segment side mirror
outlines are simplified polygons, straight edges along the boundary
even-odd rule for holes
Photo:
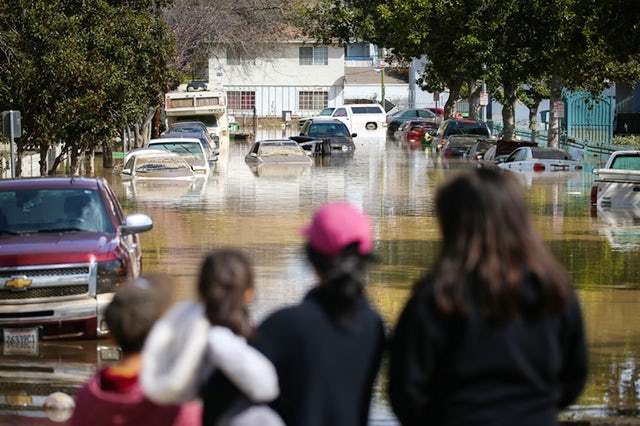
[[[153,226],[153,222],[149,216],[142,214],[131,214],[125,218],[125,223],[120,227],[120,231],[123,236],[141,233],[151,230]]]
[[[352,138],[356,138],[357,137],[357,133],[352,133],[351,136]]]

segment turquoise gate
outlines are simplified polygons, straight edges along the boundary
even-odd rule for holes
[[[566,133],[568,138],[572,138],[581,143],[594,146],[608,145],[612,141],[614,126],[615,104],[615,97],[610,95],[603,95],[595,100],[589,92],[566,92],[564,96],[566,120],[565,119]]]

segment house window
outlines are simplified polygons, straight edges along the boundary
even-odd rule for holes
[[[239,111],[244,110],[253,110],[255,107],[255,91],[227,91],[227,97],[228,109],[233,110]]]
[[[309,47],[305,46],[299,48],[299,65],[328,65],[328,47]]]
[[[227,48],[226,53],[226,59],[227,65],[239,65],[254,64],[256,59],[251,58],[242,50],[238,48]]]
[[[299,97],[299,110],[304,111],[311,111],[320,110],[328,106],[328,91],[301,91],[298,93]]]

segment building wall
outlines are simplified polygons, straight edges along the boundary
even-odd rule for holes
[[[344,103],[343,88],[340,86],[277,86],[233,85],[224,85],[225,92],[239,91],[248,92],[255,92],[255,99],[256,115],[259,117],[281,117],[284,111],[290,111],[293,116],[311,116],[316,114],[319,110],[301,110],[299,104],[299,92],[304,91],[324,91],[328,92],[328,102],[327,106],[336,106]],[[236,110],[229,108],[229,114],[236,116],[253,114],[252,110]]]
[[[344,75],[344,48],[340,46],[328,46],[328,65],[300,65],[299,56],[299,47],[312,47],[312,44],[296,43],[284,43],[274,46],[262,57],[257,58],[242,65],[228,65],[226,51],[216,51],[209,61],[209,81],[220,79],[223,85],[239,86],[249,84],[257,86],[341,86]]]
[[[239,65],[229,64],[226,51],[222,50],[215,52],[209,60],[209,82],[222,87],[227,92],[255,92],[255,101],[256,115],[260,117],[281,117],[284,111],[289,111],[295,116],[310,116],[316,114],[320,109],[309,110],[300,107],[300,92],[327,92],[327,106],[335,106],[343,103],[344,71],[344,48],[340,46],[327,46],[327,64],[300,65],[299,47],[310,47],[314,45],[295,42],[275,45],[261,57],[246,61]],[[252,109],[233,109],[229,102],[229,115],[246,115],[253,114]]]

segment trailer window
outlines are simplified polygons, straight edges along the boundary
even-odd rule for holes
[[[620,170],[640,170],[640,156],[636,155],[621,155],[615,157],[612,164],[610,168]]]

